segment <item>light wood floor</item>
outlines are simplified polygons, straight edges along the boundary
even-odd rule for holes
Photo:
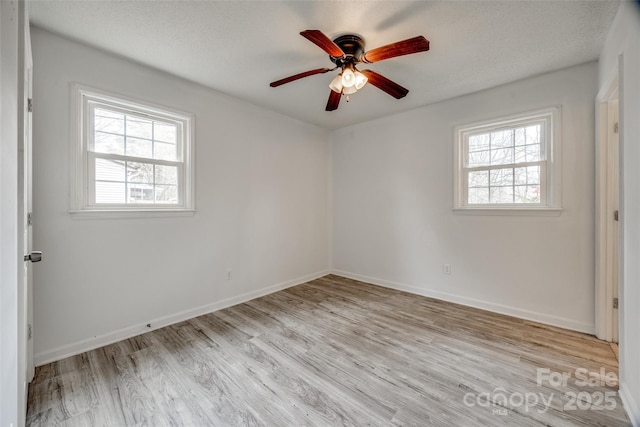
[[[328,276],[299,286],[37,368],[35,379],[29,389],[27,425],[144,426],[400,426],[630,426],[618,397],[601,400],[605,393],[618,391],[616,386],[579,386],[576,369],[617,374],[617,362],[610,346],[594,337],[333,276]],[[566,385],[553,386],[546,380],[537,385],[537,368],[547,368],[550,373],[571,373]],[[534,396],[550,401],[549,408],[540,400],[536,406],[527,408],[523,400],[534,402]],[[507,398],[506,407],[485,402],[501,403]]]

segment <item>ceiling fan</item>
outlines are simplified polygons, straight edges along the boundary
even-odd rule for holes
[[[429,41],[422,36],[415,37],[376,48],[365,52],[364,47],[364,41],[360,36],[353,34],[345,34],[332,40],[319,30],[306,30],[299,33],[304,37],[321,48],[330,56],[330,60],[337,66],[333,68],[320,68],[293,75],[270,83],[270,87],[276,87],[302,78],[335,70],[340,68],[340,73],[334,78],[329,86],[331,90],[325,111],[332,111],[337,109],[342,95],[346,95],[347,103],[349,100],[349,96],[364,86],[367,82],[398,99],[406,96],[409,90],[373,71],[367,69],[359,71],[355,65],[361,63],[368,64],[396,57],[425,51],[429,50]]]

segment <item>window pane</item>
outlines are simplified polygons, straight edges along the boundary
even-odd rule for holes
[[[529,145],[525,146],[526,154],[526,161],[530,162],[537,161],[541,160],[541,155],[540,146],[539,144],[537,145]]]
[[[521,146],[515,146],[514,151],[514,163],[526,162],[526,146],[519,145]]]
[[[540,137],[541,129],[541,125],[539,124],[537,125],[529,126],[525,128],[526,144],[538,144],[541,142]]]
[[[491,165],[511,164],[514,160],[514,148],[506,148],[504,149],[497,149],[491,151]]]
[[[128,203],[154,203],[153,190],[153,185],[137,184],[128,184]]]
[[[530,167],[516,168],[515,171],[515,185],[523,185],[540,184],[540,166],[528,166]]]
[[[515,196],[514,203],[540,203],[540,189],[539,185],[528,185],[524,186],[515,186]]]
[[[509,168],[510,169],[499,169],[490,171],[490,183],[491,187],[498,186],[509,186],[513,185],[513,169]]]
[[[468,158],[468,167],[472,167],[483,166],[489,165],[490,161],[490,151],[481,151],[469,153]]]
[[[100,108],[96,108],[95,111],[95,116],[98,117],[105,118],[124,119],[124,114],[122,113],[117,112]]]
[[[128,137],[127,140],[126,151],[126,155],[131,156],[147,158],[152,158],[152,149],[153,143],[149,140],[137,139]]]
[[[526,185],[527,183],[527,168],[515,168],[514,171],[514,181],[515,185]]]
[[[175,161],[178,160],[177,151],[177,145],[159,142],[155,142],[154,147],[154,157],[155,159]]]
[[[94,130],[96,131],[113,133],[122,135],[124,132],[124,114],[114,112],[97,108],[94,111]]]
[[[94,152],[103,153],[115,154],[124,155],[124,136],[100,132],[95,132],[94,139],[94,145],[93,150]]]
[[[491,148],[493,149],[510,147],[514,145],[513,138],[513,130],[509,129],[510,130],[497,131],[491,133]]]
[[[540,166],[531,166],[526,168],[527,170],[527,183],[530,184],[540,184]]]
[[[489,134],[478,135],[470,136],[468,140],[468,148],[470,152],[477,151],[489,150],[490,148],[489,141],[490,143]]]
[[[489,188],[468,188],[468,204],[485,204],[489,203]]]
[[[177,167],[173,166],[156,165],[155,170],[155,184],[166,184],[177,185]]]
[[[131,136],[141,138],[152,139],[152,121],[150,120],[140,118],[131,116],[127,116],[126,125],[126,130],[127,136]]]
[[[121,161],[117,161],[97,158],[95,161],[95,168],[96,180],[107,181],[116,181],[125,182],[125,162]]]
[[[515,144],[516,146],[525,144],[525,129],[523,128],[517,128],[514,130]]]
[[[127,162],[127,181],[137,183],[153,183],[154,175],[153,169],[153,165],[151,164],[132,162]]]
[[[490,203],[503,204],[509,204],[513,203],[513,189],[512,185],[507,187],[491,187],[489,196],[490,200]]]
[[[485,188],[489,186],[489,171],[471,171],[468,175],[468,188],[481,187],[485,187]]]
[[[177,186],[163,185],[156,185],[155,199],[157,203],[167,203],[176,204],[178,203],[177,190]]]
[[[166,142],[174,144],[177,142],[177,126],[173,124],[154,122],[154,140]]]
[[[118,204],[125,203],[125,183],[96,181],[95,185],[96,195],[96,203],[107,203],[111,204],[116,203]]]

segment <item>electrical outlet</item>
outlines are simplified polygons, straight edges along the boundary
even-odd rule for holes
[[[442,269],[443,274],[450,275],[451,273],[451,265],[449,264],[443,264]]]
[[[232,270],[227,270],[226,279],[227,280],[232,280]]]

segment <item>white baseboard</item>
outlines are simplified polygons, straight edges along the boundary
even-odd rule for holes
[[[448,293],[439,291],[395,282],[338,270],[333,270],[332,274],[381,286],[433,298],[468,306],[537,322],[589,334],[594,334],[595,329],[595,325],[589,323],[585,323],[566,318],[514,307]]]
[[[96,336],[74,343],[54,348],[34,355],[34,364],[39,366],[66,358],[151,331],[199,316],[213,312],[254,299],[316,279],[331,273],[325,270],[284,282],[239,295],[209,304],[148,321],[142,324],[134,325],[102,335]]]
[[[625,383],[621,383],[619,389],[619,395],[622,401],[624,407],[631,421],[632,427],[640,427],[640,402],[634,400],[633,396]],[[636,398],[640,398],[640,397],[636,396]]]

